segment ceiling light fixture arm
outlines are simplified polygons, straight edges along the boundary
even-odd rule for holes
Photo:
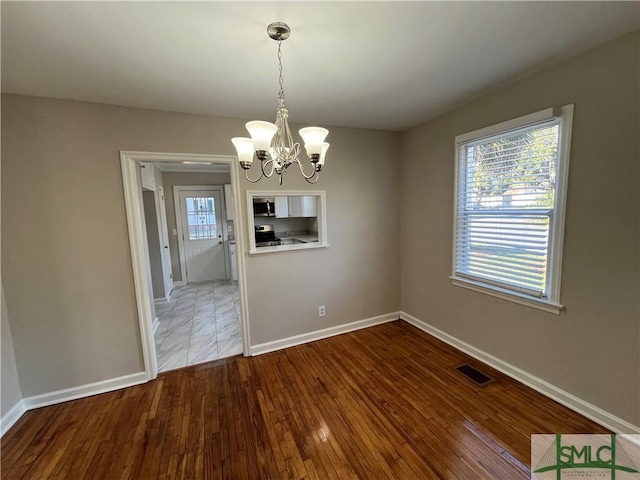
[[[255,180],[250,179],[248,175],[248,169],[245,169],[245,178],[251,183],[256,183],[266,176],[264,173],[264,166],[259,177]]]
[[[248,168],[243,167],[245,173],[245,177],[248,181],[252,183],[256,183],[263,178],[269,178],[273,175],[275,168],[275,163],[273,159],[262,160],[259,157],[261,166],[261,173],[259,177],[255,180],[250,179],[248,175]],[[266,171],[266,169],[270,163],[272,165],[271,170],[268,174]]]
[[[318,171],[319,173],[319,171],[315,165],[313,170],[311,174],[309,175],[306,174],[302,165],[300,161],[295,162],[298,164],[300,171],[302,175],[308,183],[313,184],[314,184],[318,181],[319,177]]]

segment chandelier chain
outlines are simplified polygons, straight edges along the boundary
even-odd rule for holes
[[[284,108],[285,103],[285,99],[283,85],[283,75],[282,56],[281,45],[282,41],[278,39],[278,52],[277,56],[278,60],[279,82],[279,96],[278,94],[279,102],[279,106]]]

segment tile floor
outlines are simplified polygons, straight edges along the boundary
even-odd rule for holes
[[[159,325],[155,333],[156,349],[159,371],[162,372],[238,354],[242,352],[242,335],[237,284],[231,284],[229,280],[195,284],[190,284],[174,289],[169,303],[156,305],[156,314],[159,320]]]

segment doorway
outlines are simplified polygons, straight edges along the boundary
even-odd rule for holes
[[[193,172],[185,175],[183,166],[176,173],[174,165],[163,167],[166,188],[173,188],[176,232],[181,272],[180,277],[186,285],[177,286],[169,303],[156,306],[159,323],[154,335],[156,346],[159,372],[167,371],[231,356],[242,352],[242,336],[237,282],[233,282],[228,264],[231,237],[227,230],[235,230],[228,224],[226,205],[232,199],[225,197],[224,185],[182,185],[175,182],[200,180],[212,183],[220,182],[229,183],[229,175],[223,171],[215,173],[204,171],[194,177]]]
[[[229,254],[225,251],[224,242],[227,238],[225,213],[223,206],[223,187],[207,186],[174,186],[176,221],[178,228],[178,239],[181,261],[182,277],[188,284],[193,283],[210,282],[229,278],[226,258]]]
[[[141,174],[139,168],[140,162],[150,162],[161,165],[174,164],[204,166],[214,164],[226,165],[230,174],[230,189],[237,198],[239,191],[239,175],[236,157],[211,155],[151,153],[145,152],[121,152],[121,162],[135,286],[145,370],[149,379],[156,378],[158,371],[158,360],[152,324],[153,297],[149,275],[149,261],[145,237],[142,198],[140,183]],[[244,258],[240,253],[237,257],[238,283],[234,284],[226,280],[213,279],[203,283],[186,283],[187,275],[179,282],[174,282],[175,289],[170,304],[173,304],[172,313],[178,313],[182,308],[192,314],[190,327],[182,327],[194,332],[196,313],[204,315],[211,312],[211,304],[219,317],[229,317],[232,310],[237,322],[237,331],[231,334],[239,335],[242,354],[249,355],[249,337]],[[221,191],[219,200],[209,192],[200,190],[197,195],[191,195],[194,219],[190,226],[188,218],[184,225],[178,223],[174,226],[188,233],[193,226],[197,236],[205,232],[208,237],[224,235],[224,224],[219,228],[210,210],[224,208],[224,198]],[[244,245],[243,213],[238,202],[233,202],[233,216],[238,221],[234,232],[237,245]],[[216,326],[216,338],[222,338],[231,332],[227,327],[221,332]],[[222,264],[227,278],[227,265],[224,260]],[[177,273],[174,261],[173,269],[174,277]],[[225,296],[233,301],[222,301]],[[210,347],[212,343],[210,338],[206,343]],[[188,197],[184,197],[186,210]],[[215,309],[217,297],[219,309]],[[193,302],[193,306],[187,306],[188,302]],[[226,356],[229,352],[218,352]],[[207,227],[196,228],[199,224]],[[217,262],[214,255],[213,266]],[[166,307],[159,305],[160,310]]]

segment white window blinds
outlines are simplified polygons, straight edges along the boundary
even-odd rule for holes
[[[458,145],[457,185],[455,239],[454,275],[538,298],[547,297],[549,250],[556,196],[556,175],[558,159],[559,119],[555,119],[488,137],[466,141]]]

